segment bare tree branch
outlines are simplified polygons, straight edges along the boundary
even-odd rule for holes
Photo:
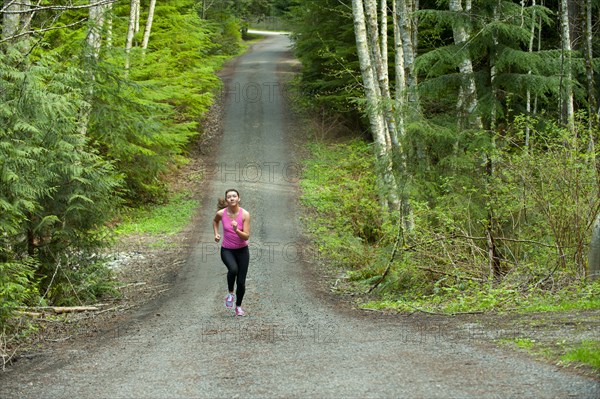
[[[10,41],[19,37],[42,33],[55,30],[71,27],[78,25],[87,21],[87,18],[85,18],[80,20],[73,23],[67,25],[63,25],[59,27],[52,27],[39,29],[35,30],[31,30],[26,32],[22,32],[18,34],[0,40],[0,44],[6,42]]]
[[[8,8],[12,5],[24,5],[26,4],[16,1],[12,1],[7,4],[0,9],[0,14],[25,14],[38,11],[62,11],[84,9],[101,5],[106,5],[115,3],[119,0],[103,0],[99,2],[91,5],[90,4],[74,5],[56,5],[40,6],[38,1],[38,5],[32,6],[34,5],[29,6],[30,8],[26,10],[20,10],[8,11]]]

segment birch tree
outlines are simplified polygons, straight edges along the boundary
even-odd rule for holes
[[[403,181],[408,181],[408,169],[406,163],[406,156],[402,144],[406,135],[405,122],[416,122],[420,113],[417,90],[417,80],[415,70],[416,40],[416,31],[415,18],[412,12],[416,6],[413,0],[393,0],[392,9],[393,36],[395,53],[394,63],[395,83],[393,99],[390,84],[388,58],[388,7],[387,0],[354,0],[352,4],[355,36],[371,131],[377,147],[377,159],[382,168],[380,173],[387,195],[387,204],[394,209],[400,209],[403,219],[404,228],[409,231],[413,228],[412,213],[408,196],[399,192],[399,183],[393,171],[398,171]]]
[[[133,39],[135,34],[136,20],[137,13],[136,8],[139,0],[131,0],[130,5],[130,11],[129,20],[125,45],[125,71],[128,71],[130,67],[130,55],[133,45]]]
[[[463,9],[462,0],[450,0],[449,5],[450,11],[456,13],[457,17],[453,26],[453,35],[455,44],[458,48],[460,58],[459,69],[461,76],[461,83],[458,96],[457,106],[460,127],[466,127],[481,128],[482,124],[480,116],[476,114],[476,110],[478,103],[476,85],[473,73],[473,68],[471,59],[468,50],[467,43],[470,39],[470,35],[465,26],[465,23],[471,10],[471,1],[467,0],[465,9]],[[462,15],[464,11],[468,15]]]
[[[562,63],[561,68],[562,89],[561,94],[561,101],[564,114],[564,119],[569,131],[574,132],[574,104],[572,78],[572,51],[569,16],[569,0],[561,0],[560,5],[561,46],[561,59]]]
[[[90,50],[90,56],[96,59],[99,57],[102,39],[102,33],[104,22],[105,7],[100,4],[100,0],[90,0],[88,33],[87,38],[87,44]]]
[[[97,61],[100,54],[102,39],[102,31],[104,19],[104,13],[105,7],[102,0],[89,0],[89,15],[86,45],[87,43],[87,49],[86,53],[88,69],[86,72],[88,76],[89,80],[92,84],[88,85],[85,102],[80,111],[79,130],[83,136],[87,136],[94,93],[94,86],[95,78],[93,70],[91,68],[92,63],[88,61]]]
[[[18,33],[21,21],[20,14],[21,9],[20,2],[13,0],[4,0],[2,11],[2,37],[3,41],[9,42],[14,42],[15,38]]]
[[[417,21],[414,15],[417,8],[416,0],[394,0],[396,3],[396,22],[398,29],[398,36],[397,40],[400,40],[403,58],[402,65],[404,69],[405,87],[399,88],[402,96],[402,114],[411,121],[418,119],[421,113],[418,92],[418,82],[417,75],[415,71],[415,65],[417,46]]]
[[[31,0],[5,0],[4,5],[1,10],[2,18],[2,33],[0,39],[0,44],[4,44],[2,48],[6,50],[11,46],[17,49],[24,56],[19,62],[21,69],[27,68],[27,55],[31,52],[30,39],[31,32],[30,28],[33,15],[31,8]]]
[[[395,58],[394,60],[395,82],[395,95],[394,99],[396,104],[403,104],[406,97],[406,77],[404,59],[404,50],[402,42],[402,36],[399,24],[398,0],[392,0],[392,4],[394,45]],[[397,130],[397,134],[399,138],[403,138],[405,134],[404,116],[402,112],[396,112]]]
[[[134,8],[133,13],[134,11],[134,34],[137,34],[140,30],[140,19],[141,7],[140,0],[135,0],[135,1],[131,3]]]
[[[383,134],[385,138],[385,144],[386,152],[391,153],[392,145],[392,141],[397,144],[396,126],[393,115],[389,85],[387,47],[387,7],[386,0],[381,0],[381,24],[379,25],[377,18],[378,13],[377,0],[366,0],[365,6],[365,10],[367,29],[367,37],[369,53],[372,58],[371,65],[375,68],[373,72],[377,81],[377,95],[379,99],[379,106],[383,107],[383,112],[385,120],[385,130]],[[381,27],[381,33],[378,31]]]
[[[387,193],[387,205],[398,208],[397,191],[397,184],[392,169],[389,134],[383,108],[381,104],[382,100],[380,87],[377,81],[377,67],[374,63],[373,54],[378,54],[378,49],[371,48],[369,44],[374,42],[373,38],[369,39],[367,32],[367,23],[365,17],[365,8],[362,0],[353,0],[352,4],[356,42],[361,72],[367,105],[367,113],[376,148],[376,156],[381,168],[381,177],[384,184],[383,188]],[[378,26],[371,19],[370,26]]]
[[[144,32],[144,34],[142,42],[142,49],[146,50],[148,46],[151,31],[154,17],[154,13],[156,4],[156,0],[150,0],[148,15]]]
[[[530,28],[530,36],[528,44],[528,52],[533,54],[534,43],[536,35],[536,26],[540,25],[542,24],[538,24],[536,14],[534,10],[532,17]],[[532,110],[531,88],[527,87],[526,94],[526,114],[529,116],[535,114],[536,110],[534,106]],[[525,149],[529,149],[530,135],[530,126],[528,122],[525,128]],[[523,0],[521,5],[523,11],[525,7],[525,1]],[[533,74],[530,68],[527,73],[530,77]],[[532,6],[536,6],[536,0],[532,0]],[[541,32],[541,25],[540,30]],[[538,48],[539,51],[539,45]]]

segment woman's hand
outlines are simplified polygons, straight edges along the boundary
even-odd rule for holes
[[[215,242],[219,242],[221,238],[220,234],[215,234],[215,238],[214,236]]]
[[[231,225],[234,231],[237,231],[238,225],[237,220],[236,222],[235,220],[231,222]]]

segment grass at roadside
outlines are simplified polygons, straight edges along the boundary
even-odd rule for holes
[[[583,284],[579,286],[572,286],[562,290],[553,291],[533,290],[526,292],[501,287],[497,288],[490,285],[473,286],[468,289],[445,289],[440,292],[418,298],[408,298],[396,297],[367,301],[361,304],[361,307],[369,309],[391,309],[402,312],[411,312],[416,309],[434,313],[440,313],[448,315],[471,312],[508,312],[525,313],[588,310],[600,309],[600,282],[592,284]]]
[[[133,211],[123,217],[123,221],[114,229],[114,233],[118,235],[138,234],[163,235],[172,235],[177,233],[188,224],[198,206],[198,201],[190,198],[186,193],[179,193],[170,197],[167,203],[160,205],[147,206]]]
[[[578,369],[585,369],[586,374],[597,377],[600,376],[600,340],[596,339],[586,339],[576,342],[571,341],[567,338],[558,338],[553,340],[541,339],[535,338],[504,338],[496,340],[498,343],[509,347],[515,347],[537,357],[565,367],[572,367]]]
[[[600,371],[600,341],[596,340],[586,340],[581,343],[561,357],[561,360],[568,363],[573,362],[577,362],[589,365]]]

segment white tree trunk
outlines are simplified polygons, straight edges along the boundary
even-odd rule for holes
[[[497,50],[492,50],[492,54],[490,56],[490,82],[492,94],[492,104],[490,114],[490,127],[489,127],[492,131],[496,128],[497,111],[497,104],[498,92],[496,86],[497,67],[495,65],[496,59],[497,57],[495,51]],[[498,3],[494,6],[493,13],[493,19],[496,24],[498,21]],[[493,48],[496,49],[498,48],[498,41],[497,34],[493,32],[492,36],[493,44]]]
[[[459,70],[461,74],[461,84],[457,104],[457,109],[460,116],[459,122],[462,127],[467,127],[482,128],[481,117],[475,114],[478,103],[475,79],[474,79],[472,62],[469,54],[466,52],[465,47],[471,37],[462,23],[454,23],[453,28],[454,43],[459,47],[462,59],[459,65]],[[450,10],[461,15],[464,11],[460,0],[450,0],[449,6]],[[465,11],[470,12],[470,4]]]
[[[400,148],[398,140],[398,125],[396,119],[396,115],[394,111],[394,104],[392,100],[389,78],[388,35],[388,9],[387,0],[380,0],[380,31],[379,35],[381,44],[381,58],[382,66],[381,71],[382,75],[379,80],[382,87],[382,94],[384,98],[386,111],[386,118],[388,126],[388,132],[392,150],[399,152]]]
[[[528,47],[528,52],[531,53],[533,52],[533,48],[535,36],[536,28],[536,15],[534,10],[532,17],[532,21],[530,29],[530,37]],[[528,88],[526,92],[526,110],[527,116],[531,116],[532,114],[531,94],[531,90]],[[530,141],[530,127],[528,122],[525,128],[525,148],[528,149]],[[532,0],[532,6],[536,6],[536,0]],[[528,75],[532,74],[532,70],[528,70]],[[523,8],[524,6],[524,0],[523,1]]]
[[[131,4],[134,8],[134,34],[138,33],[140,29],[140,13],[141,7],[140,0],[133,0],[135,1]]]
[[[387,37],[388,33],[387,0],[380,0],[380,28],[381,48],[382,62],[387,68],[388,64],[388,39]],[[384,74],[384,79],[386,83],[386,87],[390,88],[389,87],[389,80],[388,71],[389,70],[385,69]]]
[[[112,41],[113,31],[113,15],[112,11],[113,5],[112,3],[108,3],[106,6],[106,15],[107,23],[106,21],[107,26],[106,33],[106,45],[108,48],[112,48],[112,44],[113,40]]]
[[[405,135],[404,116],[404,109],[407,99],[406,94],[407,92],[402,38],[399,26],[397,6],[399,0],[392,0],[393,4],[392,6],[393,22],[394,40],[395,58],[394,62],[395,78],[395,105],[396,109],[397,133],[398,139],[399,141],[403,139]]]
[[[365,6],[367,37],[368,46],[371,57],[371,64],[373,69],[373,73],[377,82],[377,90],[378,106],[383,108],[386,129],[384,133],[386,146],[386,152],[390,152],[392,145],[391,135],[395,136],[395,122],[394,122],[389,84],[387,57],[387,29],[384,30],[383,26],[384,22],[381,22],[381,36],[379,33],[379,26],[377,18],[377,0],[366,0]],[[385,0],[381,1],[385,4]]]
[[[93,58],[98,59],[100,53],[102,40],[102,32],[104,21],[104,15],[105,7],[101,4],[101,0],[90,0],[89,17],[89,23],[87,39],[87,43],[90,49],[90,54]]]
[[[126,39],[125,46],[125,71],[128,71],[130,67],[130,54],[133,44],[133,40],[135,33],[136,5],[138,0],[131,0],[130,5],[130,12],[129,21]]]
[[[101,0],[89,0],[88,21],[87,43],[89,48],[87,55],[90,59],[98,60],[100,52],[102,40],[102,30],[104,18],[105,7]],[[86,93],[85,104],[80,111],[79,130],[80,134],[87,135],[94,93],[94,85],[90,84]],[[89,70],[87,73],[90,82],[95,82],[95,77],[93,71]]]
[[[2,40],[8,40],[14,37],[18,34],[20,26],[21,21],[20,14],[20,2],[16,0],[4,0],[3,6],[2,33]]]
[[[416,39],[416,18],[412,15],[416,9],[415,0],[396,0],[396,15],[398,27],[403,49],[402,53],[404,57],[403,65],[405,70],[404,75],[406,82],[406,96],[407,102],[405,105],[403,114],[406,118],[407,114],[411,120],[415,120],[421,112],[420,108],[417,88],[418,80],[415,71],[415,64],[417,44]]]
[[[380,155],[386,155],[386,131],[385,122],[381,108],[379,105],[380,89],[375,77],[373,62],[368,42],[367,31],[363,5],[362,0],[353,0],[353,9],[355,33],[357,46],[357,50],[367,103],[369,119],[374,139],[380,151]]]
[[[30,34],[30,26],[33,15],[31,11],[31,0],[5,0],[1,7],[2,13],[2,29],[1,36],[3,49],[15,45],[24,56],[28,55],[31,49],[29,40]],[[22,63],[23,67],[26,64]]]
[[[572,81],[571,44],[569,18],[569,0],[561,0],[560,16],[562,49],[563,65],[563,72],[561,75],[563,79],[563,101],[567,127],[572,132],[574,132],[574,105]]]
[[[359,61],[367,105],[367,109],[370,125],[376,148],[376,155],[381,172],[381,180],[383,184],[383,189],[388,193],[387,205],[396,208],[398,207],[397,192],[397,185],[392,170],[391,159],[386,137],[387,128],[383,110],[380,104],[380,92],[378,83],[376,80],[375,69],[373,65],[372,52],[369,45],[363,0],[353,0],[352,5],[354,20],[354,27]]]
[[[156,4],[156,0],[151,0],[150,2],[147,21],[146,22],[142,44],[142,48],[145,50],[147,49],[149,41],[151,31],[154,17],[155,6]]]

